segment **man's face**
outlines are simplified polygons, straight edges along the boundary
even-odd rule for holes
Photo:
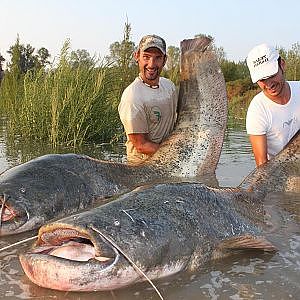
[[[277,73],[270,77],[266,79],[259,80],[257,83],[262,90],[266,96],[272,99],[274,97],[280,96],[281,93],[285,84],[285,80],[283,72],[283,69],[284,65],[283,64],[279,66],[278,71]]]
[[[149,84],[154,85],[158,84],[159,80],[159,76],[162,70],[166,60],[166,56],[158,49],[153,47],[154,48],[149,48],[144,51],[139,51],[135,53],[135,58],[137,61],[139,66],[140,74],[140,75],[145,82]]]

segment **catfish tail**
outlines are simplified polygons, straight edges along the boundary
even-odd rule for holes
[[[191,39],[186,39],[182,41],[181,40],[180,46],[182,54],[184,54],[187,52],[191,51],[195,51],[204,52],[207,48],[212,42],[213,40],[212,38],[207,36],[203,36],[203,37]]]

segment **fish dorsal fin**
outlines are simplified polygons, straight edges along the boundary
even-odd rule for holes
[[[249,249],[256,249],[265,251],[269,251],[269,252],[277,250],[275,246],[266,239],[265,237],[261,236],[256,236],[248,234],[244,234],[246,235],[241,235],[230,238],[223,241],[218,245],[219,250],[223,249],[234,250],[234,249],[238,250]]]

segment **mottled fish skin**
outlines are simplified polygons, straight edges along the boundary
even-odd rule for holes
[[[134,190],[109,203],[74,216],[66,218],[40,228],[38,241],[34,247],[33,253],[29,252],[20,256],[21,265],[29,279],[40,286],[53,289],[74,291],[108,290],[118,288],[144,280],[121,255],[116,255],[111,264],[105,267],[100,263],[93,261],[81,262],[66,260],[49,255],[36,253],[40,247],[59,245],[65,240],[81,237],[90,240],[96,249],[96,253],[101,256],[103,245],[103,240],[96,230],[100,231],[122,249],[149,278],[156,279],[176,273],[183,270],[196,270],[205,262],[209,260],[221,242],[234,236],[246,235],[259,236],[261,230],[240,213],[240,207],[235,208],[234,203],[225,190],[221,192],[198,183],[167,183],[157,185],[150,188]],[[261,216],[260,211],[256,212],[257,204],[254,208],[245,210],[252,218]]]
[[[156,164],[162,164],[169,169],[171,174],[177,176],[186,176],[191,177],[210,174],[215,171],[221,152],[227,121],[227,101],[225,80],[215,55],[211,48],[209,38],[185,40],[181,42],[181,76],[179,96],[179,104],[180,112],[176,129],[171,136],[169,140],[162,144],[160,151],[155,154],[151,159]],[[172,159],[170,160],[169,153],[172,152]]]
[[[243,189],[254,193],[257,198],[262,198],[266,193],[283,191],[292,192],[300,192],[299,180],[300,178],[300,129],[298,131],[283,150],[276,156],[273,159],[257,168],[245,178],[239,186],[240,189]]]
[[[55,154],[43,156],[6,171],[0,175],[0,206],[5,201],[4,214],[8,220],[2,222],[0,229],[0,236],[12,234],[34,229],[55,218],[59,218],[92,206],[97,201],[116,195],[129,191],[142,184],[149,182],[158,182],[162,179],[180,177],[193,177],[214,173],[220,156],[227,118],[227,103],[225,82],[216,57],[210,46],[211,40],[207,38],[182,41],[181,83],[180,84],[178,118],[174,131],[161,146],[157,153],[142,165],[137,166],[98,160],[87,156],[74,154]]]
[[[264,199],[270,191],[286,191],[289,176],[300,176],[299,169],[300,158],[299,153],[299,131],[289,144],[273,159],[250,174],[243,183],[246,187],[216,189],[197,183],[168,183],[139,188],[126,194],[107,204],[44,226],[40,228],[37,241],[29,252],[20,256],[20,261],[25,272],[31,281],[42,287],[69,291],[109,290],[123,287],[135,283],[144,279],[109,241],[113,241],[150,279],[162,278],[183,270],[192,271],[199,269],[205,262],[231,254],[235,250],[252,249],[275,252],[276,248],[264,236]],[[79,237],[93,245],[97,257],[111,257],[110,262],[100,263],[93,259],[85,262],[79,262],[52,256],[42,252],[43,247],[57,247],[62,243]],[[106,255],[109,243],[111,248],[110,255]],[[270,185],[267,189],[264,185]]]

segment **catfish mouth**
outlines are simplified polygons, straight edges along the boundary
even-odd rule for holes
[[[57,228],[53,230],[40,233],[37,241],[31,250],[25,254],[20,254],[20,262],[25,273],[31,281],[40,286],[52,289],[67,291],[80,291],[107,290],[115,288],[119,288],[118,283],[119,278],[110,273],[114,267],[119,261],[120,256],[118,251],[111,245],[107,243],[104,239],[96,240],[87,231],[83,232],[72,228]]]
[[[0,198],[0,224],[3,224],[1,223],[6,222],[13,219],[16,215],[16,213],[12,208],[8,206],[7,201],[7,197],[6,195],[2,195]]]
[[[89,261],[90,259],[94,259],[100,262],[108,263],[113,261],[118,254],[117,250],[106,242],[104,241],[99,245],[95,246],[94,243],[89,235],[73,229],[65,228],[59,228],[49,232],[45,232],[40,235],[36,245],[29,253],[34,254],[44,254],[73,261]]]
[[[5,194],[1,194],[3,195],[0,195],[0,236],[8,235],[18,233],[18,229],[28,221],[28,216],[25,209],[20,207],[21,208],[18,208],[14,205],[12,205],[11,197]]]

